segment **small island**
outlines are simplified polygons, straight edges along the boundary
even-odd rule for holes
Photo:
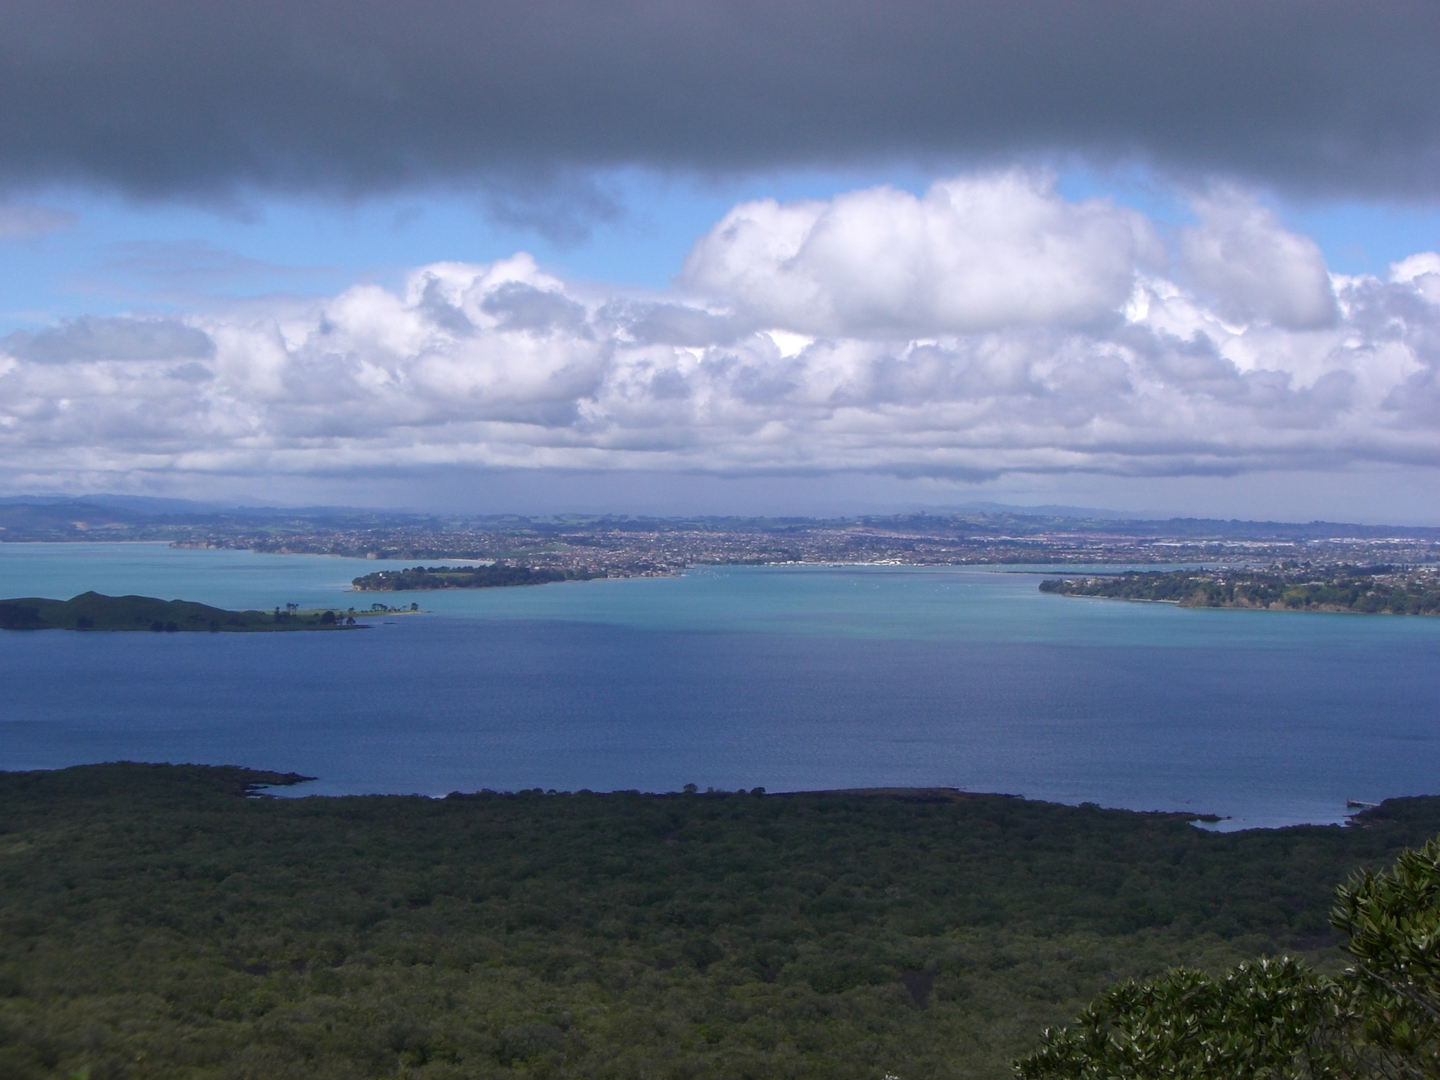
[[[300,611],[294,604],[268,611],[230,611],[191,601],[159,599],[133,595],[114,597],[90,591],[67,600],[29,597],[0,600],[0,629],[15,630],[66,629],[84,631],[223,632],[264,632],[314,630],[337,630],[361,628],[355,613],[330,610]]]
[[[1093,575],[1041,581],[1039,591],[1063,595],[1174,603],[1184,607],[1428,615],[1440,615],[1440,574],[1433,568],[1339,565],[1329,566],[1283,563],[1267,569],[1196,569],[1166,572],[1132,571],[1109,575]]]
[[[418,566],[397,571],[381,571],[352,579],[356,591],[395,591],[457,589],[472,589],[536,585],[573,580],[586,580],[607,575],[581,570],[550,568],[534,568],[522,565],[496,564],[471,567],[430,567]]]

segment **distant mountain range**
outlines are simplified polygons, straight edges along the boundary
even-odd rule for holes
[[[1003,514],[1089,520],[1156,520],[1142,513],[1058,504],[1044,504],[1027,506],[984,501],[973,501],[953,506],[941,506],[917,508],[918,511],[936,514]]]
[[[426,520],[423,516],[334,507],[277,508],[273,507],[241,507],[187,500],[101,494],[76,497],[56,496],[0,497],[0,540],[103,539],[135,539],[135,531],[156,539],[167,538],[172,530],[203,526],[268,530],[278,526],[302,524],[309,528],[361,524],[411,523]]]
[[[368,512],[338,507],[309,507],[287,508],[260,506],[249,506],[217,502],[108,493],[77,495],[57,494],[8,496],[0,497],[0,506],[95,506],[124,511],[141,516],[189,516],[215,514],[246,514],[255,513],[271,515],[316,514],[327,515]]]
[[[198,501],[108,494],[73,497],[54,495],[0,497],[0,541],[194,540],[199,535],[257,533],[276,535],[297,532],[400,528],[432,532],[571,528],[588,526],[666,531],[699,526],[708,531],[766,531],[820,520],[804,518],[681,517],[566,515],[435,515],[342,507],[242,507]],[[1149,520],[1091,508],[1056,506],[1014,507],[996,503],[973,503],[947,510],[823,519],[833,527],[852,521],[875,525],[887,522],[911,530],[929,526],[948,532],[960,525],[973,534],[1029,536],[1070,531],[1119,537],[1275,541],[1401,538],[1440,541],[1440,528],[1312,521],[1305,523],[1184,518]]]

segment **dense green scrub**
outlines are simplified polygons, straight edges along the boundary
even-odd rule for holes
[[[634,793],[246,799],[247,785],[285,777],[188,766],[109,765],[0,776],[0,1077],[186,1077],[868,1077],[1003,1077],[1009,1060],[1120,977],[1151,975],[1179,962],[1216,971],[1256,952],[1297,951],[1323,970],[1341,966],[1326,918],[1334,886],[1360,865],[1382,866],[1440,829],[1440,799],[1395,799],[1366,814],[1363,828],[1312,827],[1215,835],[1175,818],[944,792],[638,795]]]
[[[1038,1049],[1016,1062],[1017,1080],[1098,1080],[1127,1077],[1136,1080],[1293,1077],[1308,1080],[1433,1080],[1440,1071],[1440,840],[1403,853],[1393,867],[1379,873],[1366,869],[1338,888],[1331,920],[1352,963],[1337,976],[1328,976],[1289,956],[1244,962],[1220,977],[1176,967],[1150,982],[1127,980],[1110,988],[1067,1027],[1046,1029]]]
[[[1189,607],[1259,608],[1383,614],[1440,614],[1440,577],[1432,570],[1401,572],[1388,567],[1362,568],[1345,566],[1324,568],[1290,567],[1266,571],[1220,570],[1189,570],[1169,572],[1138,572],[1041,581],[1040,591],[1067,595],[1170,602]]]
[[[91,591],[64,601],[45,598],[17,598],[0,600],[0,629],[17,630],[57,629],[117,631],[189,631],[238,632],[340,629],[358,626],[353,616],[331,611],[301,611],[277,608],[274,612],[225,610],[190,601],[160,599],[133,595],[111,597]]]
[[[397,571],[381,571],[353,579],[352,585],[359,591],[394,591],[505,587],[545,584],[569,580],[587,580],[596,575],[583,571],[498,564],[473,567],[430,567],[418,566]]]

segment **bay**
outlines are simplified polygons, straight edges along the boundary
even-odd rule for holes
[[[0,633],[0,769],[45,768],[112,759],[230,763],[314,774],[309,793],[412,792],[515,788],[676,790],[686,782],[719,789],[943,786],[1121,807],[1221,813],[1231,828],[1342,820],[1346,801],[1440,792],[1440,619],[1198,610],[1039,594],[1041,572],[876,566],[702,568],[674,578],[615,579],[528,588],[413,594],[354,594],[348,583],[385,562],[170,548],[160,544],[0,544],[0,596],[130,592],[237,607],[368,607],[372,600],[418,602],[430,613],[389,617],[367,632],[269,635]]]

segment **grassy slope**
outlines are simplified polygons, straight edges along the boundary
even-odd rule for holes
[[[633,794],[259,800],[242,797],[251,773],[183,766],[112,765],[0,776],[0,1075],[20,1080],[90,1068],[92,1080],[108,1077],[785,1077],[999,1077],[1045,1024],[1066,1020],[1106,983],[1182,961],[1217,967],[1258,951],[1301,948],[1320,966],[1339,964],[1325,920],[1332,888],[1359,864],[1379,865],[1440,830],[1440,799],[1394,800],[1370,815],[1367,828],[1307,828],[1218,836],[1165,817],[946,793],[642,796]]]
[[[246,632],[329,629],[344,628],[344,617],[329,623],[322,622],[322,612],[282,612],[277,620],[273,612],[251,611],[229,611],[190,601],[176,600],[167,601],[135,595],[112,597],[91,591],[65,601],[46,598],[17,598],[0,600],[0,624],[9,629],[87,629],[115,631],[166,629],[173,623],[177,631]]]

